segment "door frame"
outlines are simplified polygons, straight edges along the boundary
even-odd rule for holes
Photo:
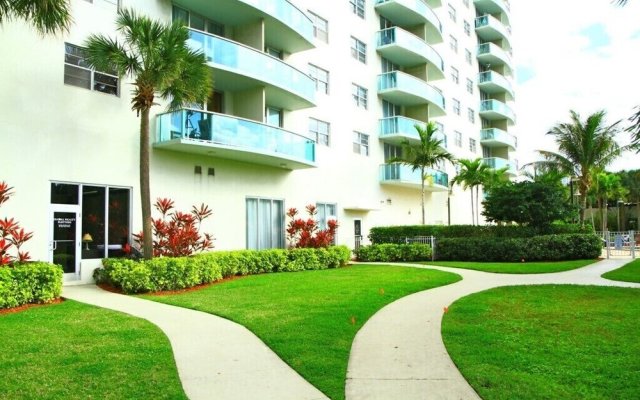
[[[54,213],[59,212],[76,213],[76,240],[75,247],[76,251],[75,264],[75,272],[63,274],[65,280],[75,280],[80,279],[81,242],[81,230],[82,226],[81,213],[81,205],[55,204],[50,204],[48,216],[49,232],[49,247],[48,256],[49,262],[53,263],[53,259],[55,246],[54,235]]]

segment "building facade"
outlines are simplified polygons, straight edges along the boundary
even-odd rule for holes
[[[167,114],[164,103],[152,108],[151,198],[170,197],[182,211],[205,202],[215,212],[202,229],[215,235],[217,249],[285,247],[286,209],[316,204],[321,225],[336,217],[340,224],[337,242],[353,248],[356,236],[366,236],[372,226],[421,223],[420,176],[405,166],[386,162],[400,154],[400,142],[419,140],[414,125],[435,121],[448,150],[458,158],[483,158],[492,167],[508,166],[515,175],[515,148],[509,5],[505,0],[349,0],[321,2],[308,0],[217,0],[213,1],[71,0],[74,22],[68,34],[43,38],[22,22],[4,22],[0,41],[3,52],[0,106],[0,146],[3,150],[0,178],[15,188],[15,196],[1,207],[2,215],[14,217],[35,236],[27,247],[33,258],[63,263],[68,280],[86,281],[102,257],[120,255],[121,249],[141,228],[138,167],[139,120],[130,107],[130,82],[107,71],[93,71],[83,64],[83,42],[91,32],[115,36],[114,21],[119,7],[129,7],[160,21],[182,20],[190,29],[190,45],[204,52],[214,80],[214,89],[205,103]],[[471,222],[470,195],[459,187],[448,188],[457,171],[453,165],[442,165],[428,172],[425,221],[429,224],[463,224]]]

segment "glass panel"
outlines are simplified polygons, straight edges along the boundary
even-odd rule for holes
[[[77,254],[76,239],[76,232],[77,214],[74,212],[54,212],[53,219],[53,238],[54,242],[53,259],[54,264],[62,265],[64,273],[76,273],[76,260]]]
[[[172,18],[173,16],[173,21],[179,20],[183,22],[186,25],[188,25],[189,18],[189,14],[188,11],[174,5],[173,8],[173,13]]]
[[[272,247],[271,228],[271,200],[260,199],[258,207],[258,249],[267,249]]]
[[[103,258],[105,255],[105,213],[106,191],[105,187],[89,186],[83,186],[82,209],[82,259],[88,259]]]
[[[84,88],[89,89],[91,88],[91,71],[89,70],[69,65],[64,65],[64,83],[67,84]]]
[[[266,110],[266,119],[265,123],[272,126],[278,127],[282,127],[282,110],[276,108],[268,107]]]
[[[51,183],[51,204],[68,204],[75,205],[79,204],[79,186],[74,184]]]
[[[205,31],[205,19],[202,17],[191,13],[190,18],[189,25],[190,27],[201,31]]]
[[[284,227],[284,202],[281,200],[274,200],[272,203],[272,247],[277,248],[285,248]]]
[[[118,78],[114,77],[97,72],[94,72],[94,90],[110,94],[117,95],[118,93]]]
[[[108,219],[108,257],[120,257],[124,256],[122,249],[123,245],[128,244],[130,240],[130,189],[122,188],[109,188]]]
[[[247,249],[258,249],[258,228],[257,224],[258,218],[258,204],[257,199],[246,199],[247,215]]]

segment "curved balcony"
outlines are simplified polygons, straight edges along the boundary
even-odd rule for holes
[[[507,168],[506,173],[510,175],[517,175],[517,171],[514,163],[509,160],[497,157],[490,158],[484,158],[483,161],[484,164],[493,169],[498,169]]]
[[[486,147],[508,147],[510,151],[515,151],[517,144],[516,137],[503,130],[495,128],[490,128],[486,129],[481,129],[481,144]]]
[[[492,16],[487,14],[476,18],[475,21],[475,29],[476,33],[481,40],[489,42],[497,40],[505,40],[510,48],[511,28],[505,25],[499,20]]]
[[[425,23],[427,38],[434,39],[429,43],[440,43],[443,41],[442,30],[442,25],[439,19],[431,7],[424,0],[376,0],[375,7],[376,11],[382,16],[399,26],[413,26]]]
[[[395,117],[383,118],[379,120],[379,138],[385,142],[397,145],[405,141],[413,142],[416,143],[421,141],[415,125],[423,127],[428,123],[425,122],[401,116],[397,116]],[[442,147],[447,148],[447,138],[444,132],[437,131],[434,137],[444,142]]]
[[[511,57],[507,52],[497,45],[493,43],[483,43],[478,46],[477,53],[477,58],[480,64],[488,65],[505,65],[508,69],[509,72],[512,71],[511,62]]]
[[[422,64],[427,64],[428,75],[430,79],[440,79],[444,78],[444,63],[442,57],[432,47],[419,37],[398,27],[392,27],[377,32],[377,52],[394,63],[404,67],[410,67]]]
[[[229,115],[207,112],[200,110],[184,109],[171,113],[159,114],[156,119],[157,140],[154,144],[155,148],[227,159],[292,170],[315,167],[315,143],[307,137],[276,127]]]
[[[474,5],[476,9],[479,13],[484,14],[504,14],[504,17],[508,19],[510,11],[510,4],[508,0],[474,0]]]
[[[426,82],[413,76],[400,71],[394,71],[378,75],[378,95],[382,98],[400,106],[411,106],[425,104],[429,104],[429,116],[433,117],[446,115],[445,108],[444,98],[441,92]]]
[[[397,163],[391,164],[384,164],[380,166],[380,180],[381,184],[393,185],[417,189],[421,189],[422,180],[420,170],[413,171],[410,166]],[[432,192],[443,192],[448,191],[448,175],[444,172],[433,169],[427,169],[425,175],[426,175],[425,184],[425,191]]]
[[[265,87],[266,96],[269,104],[276,107],[292,110],[309,107],[315,105],[315,84],[310,76],[283,61],[247,46],[215,35],[208,34],[198,31],[190,30],[189,46],[204,53],[209,65],[216,70],[215,75],[216,89],[236,91],[245,90],[254,87]]]
[[[514,93],[511,82],[506,78],[502,75],[494,71],[486,71],[480,73],[478,77],[478,87],[484,92],[488,94],[506,93],[508,100],[514,100]]]
[[[488,120],[500,120],[507,119],[510,125],[515,123],[515,114],[511,108],[504,103],[500,101],[493,99],[483,100],[481,103],[479,112],[480,116]]]

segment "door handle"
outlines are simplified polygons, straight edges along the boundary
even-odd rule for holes
[[[55,241],[52,241],[52,249],[54,252],[57,248],[57,241],[53,240]]]

